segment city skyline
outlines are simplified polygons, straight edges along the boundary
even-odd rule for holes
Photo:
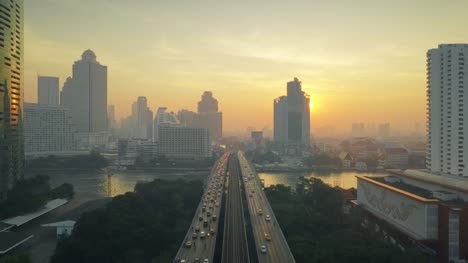
[[[250,126],[260,129],[266,126],[273,128],[272,101],[282,90],[285,82],[295,76],[304,82],[304,90],[309,93],[315,106],[312,111],[312,130],[325,126],[333,126],[339,131],[349,131],[352,120],[347,121],[350,115],[363,122],[390,122],[395,129],[411,130],[415,122],[424,123],[425,115],[425,64],[424,55],[426,50],[441,43],[467,42],[468,34],[456,30],[459,24],[468,21],[465,15],[466,7],[451,3],[413,1],[410,5],[405,1],[375,4],[371,1],[364,1],[359,9],[350,3],[324,3],[316,1],[298,2],[293,5],[275,2],[266,6],[261,3],[229,3],[207,2],[196,6],[188,1],[183,5],[145,1],[130,4],[123,1],[52,1],[41,2],[26,0],[26,64],[25,81],[27,102],[35,102],[36,74],[58,76],[62,83],[69,74],[70,64],[87,48],[92,48],[109,67],[109,104],[116,104],[116,119],[128,116],[131,99],[124,95],[130,84],[136,94],[148,97],[152,111],[163,105],[173,109],[196,109],[195,100],[203,90],[211,90],[218,95],[225,117],[226,130],[243,130]],[[237,107],[240,94],[250,94],[242,98],[242,107]],[[171,99],[174,90],[178,91],[179,100]],[[428,26],[425,14],[431,14],[431,26]],[[167,23],[176,17],[176,25]],[[127,41],[120,41],[123,34]],[[253,112],[249,118],[243,117]],[[273,17],[285,17],[279,20]]]

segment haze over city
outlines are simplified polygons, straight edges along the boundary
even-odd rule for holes
[[[468,23],[467,8],[459,5],[462,1],[362,1],[357,5],[351,1],[237,1],[229,3],[225,1],[160,1],[26,0],[25,21],[25,101],[36,102],[37,74],[59,76],[61,84],[71,73],[71,64],[79,59],[84,49],[92,48],[101,63],[108,66],[109,104],[115,104],[117,119],[129,115],[131,102],[139,95],[147,96],[151,110],[164,105],[171,110],[194,109],[203,90],[211,90],[220,102],[220,108],[224,113],[224,130],[243,130],[250,126],[259,129],[266,127],[272,128],[272,99],[284,93],[285,83],[296,76],[302,81],[304,90],[311,95],[314,106],[311,111],[311,131],[323,126],[332,126],[342,132],[349,132],[352,122],[376,123],[389,122],[393,129],[413,130],[415,122],[425,122],[425,70],[425,51],[441,43],[454,43],[466,40],[468,32],[458,30],[460,25]]]

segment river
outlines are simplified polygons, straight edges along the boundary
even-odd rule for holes
[[[51,186],[55,187],[63,183],[69,183],[73,184],[75,192],[75,197],[82,200],[89,200],[112,196],[120,195],[133,190],[137,182],[151,181],[158,178],[172,180],[180,179],[193,180],[203,180],[210,172],[155,172],[133,171],[120,171],[114,172],[113,176],[108,177],[106,173],[62,170],[64,171],[30,171],[25,175],[28,177],[39,174],[45,174],[49,176]],[[294,188],[299,181],[300,176],[308,177],[315,177],[320,179],[332,186],[339,186],[343,188],[356,188],[356,175],[369,176],[378,175],[374,173],[340,172],[314,172],[296,173],[259,173],[260,178],[264,180],[266,187],[273,184],[283,184]]]

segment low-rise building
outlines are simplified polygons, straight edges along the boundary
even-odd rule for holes
[[[388,168],[405,168],[408,166],[409,160],[409,154],[407,149],[400,147],[397,147],[393,148],[384,148],[379,151],[380,155],[379,159],[383,161],[382,163],[381,163],[383,167]]]
[[[341,159],[342,167],[347,169],[352,168],[353,163],[353,159],[352,155],[348,152],[341,152],[339,155],[340,161]]]
[[[417,171],[409,170],[402,172],[398,170],[386,170],[393,175],[374,177],[357,176],[357,197],[356,204],[380,220],[387,222],[410,239],[416,241],[420,246],[436,252],[439,262],[466,262],[468,258],[468,204],[468,181],[451,178],[445,178]]]

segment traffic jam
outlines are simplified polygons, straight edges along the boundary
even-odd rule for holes
[[[189,235],[187,235],[184,245],[185,249],[193,249],[194,257],[194,262],[210,262],[206,257],[201,261],[201,258],[197,257],[198,251],[196,247],[202,247],[201,254],[206,255],[207,244],[208,239],[215,238],[217,230],[223,192],[226,179],[226,169],[230,153],[228,152],[221,157],[214,168],[212,176],[208,179],[205,193],[203,194],[201,202],[196,212],[194,221],[192,224]],[[214,240],[207,245],[216,245]],[[187,262],[184,258],[177,262]]]

